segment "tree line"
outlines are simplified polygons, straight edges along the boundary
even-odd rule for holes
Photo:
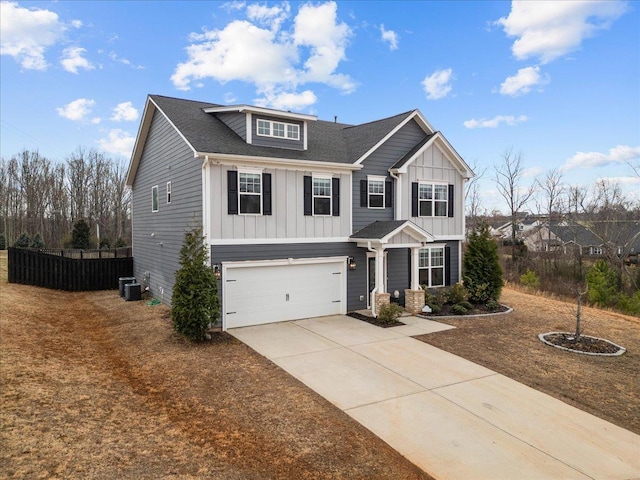
[[[0,158],[0,240],[8,246],[14,245],[19,238],[36,238],[39,248],[58,248],[71,247],[73,225],[83,219],[91,230],[91,247],[109,248],[117,245],[131,245],[131,193],[126,187],[127,162],[122,159],[112,158],[96,150],[79,147],[62,161],[54,161],[44,156],[37,150],[24,150],[8,159]]]

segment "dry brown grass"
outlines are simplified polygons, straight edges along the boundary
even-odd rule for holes
[[[511,314],[477,318],[442,320],[458,328],[419,337],[421,340],[480,364],[629,430],[640,434],[640,319],[622,314],[590,308],[583,308],[583,334],[607,339],[626,348],[627,352],[622,357],[596,357],[567,352],[545,345],[537,339],[538,334],[553,331],[572,331],[575,327],[575,305],[569,302],[505,288],[500,301],[514,308]]]
[[[241,479],[264,478],[377,478],[426,479],[430,478],[359,424],[261,356],[231,337],[223,334],[208,344],[192,345],[173,333],[167,307],[147,306],[145,302],[124,302],[115,291],[71,293],[6,283],[6,251],[0,258],[0,399],[0,478],[111,479],[115,478],[184,479],[209,478]]]

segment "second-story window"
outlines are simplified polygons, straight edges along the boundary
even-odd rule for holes
[[[261,198],[261,175],[258,173],[250,173],[240,172],[238,176],[239,186],[238,185],[239,199],[239,213],[244,214],[261,214],[261,207],[262,203]]]
[[[385,178],[376,179],[378,178],[368,178],[368,208],[385,208]]]
[[[332,182],[330,178],[321,178],[313,177],[313,215],[332,215],[331,203],[332,195],[331,184]]]
[[[423,217],[438,216],[447,216],[448,212],[448,186],[443,184],[436,184],[424,183],[420,182],[418,188],[419,216]]]

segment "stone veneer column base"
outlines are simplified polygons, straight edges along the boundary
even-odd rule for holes
[[[388,293],[376,293],[375,296],[375,302],[376,312],[379,312],[380,308],[386,305],[390,304],[390,294]]]
[[[423,289],[415,290],[405,289],[405,309],[410,313],[414,315],[421,312],[423,307],[425,306],[425,294]]]

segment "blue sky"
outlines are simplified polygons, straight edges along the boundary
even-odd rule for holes
[[[629,195],[639,200],[640,180],[629,165],[640,163],[640,3],[608,0],[544,2],[471,1],[433,2],[229,2],[111,1],[1,2],[0,154],[6,159],[27,147],[60,162],[80,145],[129,159],[147,94],[151,93],[225,104],[254,104],[314,114],[323,119],[355,124],[419,108],[435,129],[440,130],[468,163],[486,172],[482,181],[483,205],[487,210],[503,205],[496,193],[493,169],[508,148],[523,154],[527,183],[553,168],[561,168],[565,184],[588,186],[603,178],[619,182]]]

